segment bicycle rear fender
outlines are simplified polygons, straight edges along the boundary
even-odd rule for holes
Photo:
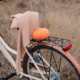
[[[76,60],[67,52],[63,51],[61,47],[57,46],[52,46],[51,44],[53,43],[46,43],[48,44],[42,43],[35,43],[33,44],[27,48],[30,49],[34,46],[43,45],[45,45],[51,47],[52,47],[57,50],[59,51],[69,59],[74,65],[77,69],[80,74],[80,66]]]
[[[58,50],[66,56],[74,65],[77,69],[80,75],[80,66],[74,58],[67,52],[63,51],[61,47],[56,46],[52,47]]]

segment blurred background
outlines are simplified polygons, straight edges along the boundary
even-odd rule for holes
[[[14,31],[10,29],[11,23],[9,22],[10,18],[10,16],[18,13],[23,13],[27,11],[35,11],[39,13],[40,19],[40,27],[46,27],[50,32],[50,36],[62,38],[70,39],[72,44],[72,47],[70,51],[69,52],[80,64],[80,35],[79,37],[80,33],[80,0],[3,0],[1,1],[0,2],[0,35],[9,46],[15,50],[17,49],[17,33]],[[9,74],[14,71],[14,69],[11,65],[5,58],[1,52],[0,53],[0,77],[3,76],[7,76]],[[15,77],[10,80],[16,80],[16,77]],[[15,57],[14,55],[13,57]]]

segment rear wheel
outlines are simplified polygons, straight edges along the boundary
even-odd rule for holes
[[[80,80],[79,73],[76,68],[73,64],[67,57],[57,50],[51,47],[43,45],[38,45],[40,46],[34,46],[30,51],[32,55],[34,60],[43,74],[46,79],[47,80]],[[39,73],[38,72],[34,65],[26,53],[26,56],[24,60],[25,60],[25,62],[24,67],[26,75],[27,74],[29,74],[35,77],[39,78],[43,80],[43,79]],[[44,62],[43,58],[49,63],[50,67]],[[29,78],[28,78],[28,80],[33,80]],[[54,68],[54,72],[53,70]]]

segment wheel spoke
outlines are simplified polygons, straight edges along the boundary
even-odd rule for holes
[[[42,61],[42,63],[44,67],[44,69],[46,73],[47,79],[48,77],[47,72],[46,71],[44,62],[42,56],[41,51],[39,50]]]
[[[54,54],[53,55],[54,60],[57,70],[58,73],[58,68],[56,60]]]
[[[48,80],[50,77],[51,66],[52,56],[52,54],[53,52],[51,51],[50,63],[49,74]]]
[[[60,58],[59,68],[58,72],[60,72],[61,60],[61,55]]]
[[[68,73],[68,70],[70,70],[70,65],[68,68],[64,69],[64,71],[63,72],[59,72],[60,75],[66,73]],[[67,72],[64,72],[65,71]]]

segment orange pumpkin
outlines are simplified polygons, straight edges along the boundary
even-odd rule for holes
[[[10,20],[11,24],[12,22],[14,18],[15,17],[11,17]]]
[[[41,40],[46,39],[49,35],[49,30],[45,28],[39,28],[33,32],[33,38],[36,40]]]

